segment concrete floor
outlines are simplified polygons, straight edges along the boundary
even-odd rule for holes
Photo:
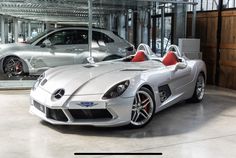
[[[106,157],[109,158],[117,157],[138,158],[145,157],[184,158],[236,158],[236,91],[232,91],[215,87],[208,87],[204,101],[198,104],[182,103],[178,104],[158,113],[149,125],[144,128],[132,130],[121,128],[101,128],[73,126],[54,126],[42,121],[38,118],[29,114],[29,91],[0,91],[0,104],[1,108],[0,113],[0,157],[5,158],[74,158]],[[74,156],[74,152],[162,152],[163,156],[83,156]]]

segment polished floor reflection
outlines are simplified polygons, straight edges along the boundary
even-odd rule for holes
[[[144,128],[133,130],[121,127],[117,128],[102,128],[74,126],[54,126],[42,121],[38,118],[29,114],[29,91],[0,91],[0,104],[1,108],[0,113],[0,157],[9,158],[51,158],[58,157],[56,158],[106,157],[111,158],[120,156],[74,156],[74,152],[162,152],[163,156],[122,156],[129,158],[133,157],[137,158],[144,157],[187,158],[236,158],[236,95],[235,91],[209,86],[207,90],[206,95],[203,102],[195,104],[184,102],[179,103],[171,107],[156,114],[156,115],[150,124]]]

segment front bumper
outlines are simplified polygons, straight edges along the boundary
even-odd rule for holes
[[[49,101],[52,95],[42,89],[34,91],[31,91],[31,100],[30,113],[31,113],[52,124],[65,125],[80,125],[103,126],[111,126],[109,127],[116,126],[120,126],[125,125],[130,123],[131,117],[131,111],[134,97],[124,98],[118,97],[118,98],[106,100],[102,100],[100,95],[92,95],[74,96],[72,97],[68,96],[64,96],[68,99],[62,98],[63,103],[59,101],[57,102],[53,101]],[[92,102],[94,105],[90,107],[80,105],[81,102]]]

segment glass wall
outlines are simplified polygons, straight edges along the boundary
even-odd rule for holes
[[[50,0],[52,1],[45,1],[35,0],[30,2],[27,0],[17,1],[5,0],[1,6],[0,11],[0,15],[4,20],[4,25],[0,25],[0,34],[4,34],[5,39],[0,46],[0,88],[25,87],[30,87],[35,81],[44,71],[54,67],[92,62],[90,57],[93,57],[93,61],[97,62],[121,58],[135,53],[135,48],[141,43],[151,44],[153,32],[152,30],[156,30],[156,34],[152,41],[156,41],[156,53],[160,53],[161,41],[161,32],[163,32],[164,38],[164,49],[171,43],[171,36],[173,21],[172,14],[176,4],[168,3],[164,3],[164,23],[162,27],[161,10],[162,4],[155,1],[135,0],[130,1],[124,0],[119,1],[115,0],[108,1],[100,0],[92,1],[92,8],[88,8],[88,1],[63,1]],[[92,22],[93,27],[91,40],[89,40],[89,31],[88,27],[89,19],[89,9],[92,9]],[[156,17],[156,25],[152,24],[152,17]],[[90,55],[89,42],[91,42],[92,52],[92,56]],[[185,21],[181,25],[185,26]]]
[[[236,8],[236,1],[234,0],[223,0],[224,6],[224,8]]]
[[[197,8],[196,6],[197,11],[206,11],[217,10],[219,2],[219,0],[188,0],[191,2],[196,2],[198,3]],[[224,9],[231,8],[236,8],[236,0],[223,0],[223,7]],[[192,5],[191,7],[190,5],[188,8],[188,11],[192,11],[193,9]]]

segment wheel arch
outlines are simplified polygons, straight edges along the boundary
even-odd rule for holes
[[[143,87],[149,89],[152,93],[154,97],[154,92],[150,85],[146,84],[145,84],[143,85],[139,88],[139,89]]]
[[[139,89],[143,87],[148,89],[149,91],[150,89],[150,93],[151,92],[153,96],[153,100],[156,107],[156,98],[153,88],[148,84],[146,83],[142,85],[139,87]]]
[[[204,78],[204,79],[206,83],[206,75],[204,71],[200,71],[199,74],[202,74]]]
[[[199,59],[195,66],[197,67],[197,71],[196,78],[199,74],[203,74],[205,81],[206,83],[207,77],[207,71],[206,66],[204,61],[200,60]]]

